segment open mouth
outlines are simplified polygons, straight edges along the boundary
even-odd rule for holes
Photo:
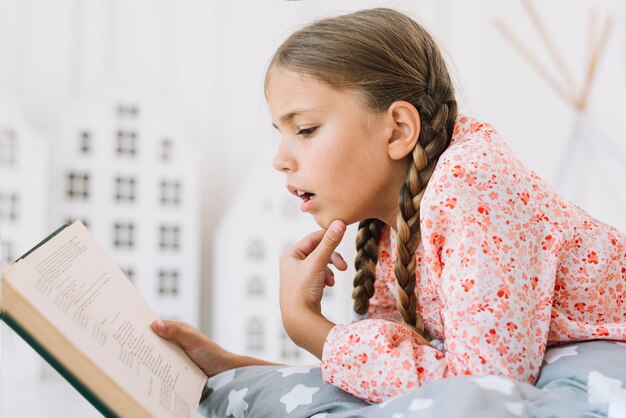
[[[289,192],[294,195],[301,198],[305,202],[315,197],[315,194],[313,193],[302,190],[290,185],[287,186]]]
[[[296,195],[298,196],[305,202],[315,197],[315,194],[307,192],[303,192],[301,191]]]
[[[312,211],[315,205],[315,201],[316,195],[313,193],[302,190],[290,185],[287,186],[290,193],[302,199],[302,202],[300,208],[302,212],[308,212]]]

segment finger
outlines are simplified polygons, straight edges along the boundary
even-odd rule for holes
[[[204,337],[202,334],[190,325],[182,321],[170,320],[154,320],[151,325],[153,331],[163,338],[177,342],[182,348],[192,348],[200,344]]]
[[[337,252],[333,252],[331,256],[330,261],[329,263],[333,264],[338,270],[345,271],[347,268],[347,264],[341,255]]]
[[[325,285],[330,287],[334,286],[335,283],[334,274],[331,269],[327,267],[325,271]]]
[[[337,220],[331,223],[331,224],[324,234],[318,246],[311,252],[311,256],[316,259],[321,263],[326,264],[331,258],[334,251],[343,238],[346,228],[345,224],[341,221]]]
[[[287,253],[295,257],[300,260],[304,260],[319,244],[323,237],[325,232],[324,230],[320,230],[309,234],[295,244]]]

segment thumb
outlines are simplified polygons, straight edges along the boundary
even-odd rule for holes
[[[320,243],[313,252],[314,257],[326,266],[334,251],[341,241],[344,235],[346,228],[345,224],[341,221],[335,219],[330,225],[326,231]]]
[[[179,344],[185,350],[194,348],[200,344],[203,336],[190,325],[182,321],[168,320],[156,320],[152,322],[151,327],[155,333],[165,339],[173,341]]]

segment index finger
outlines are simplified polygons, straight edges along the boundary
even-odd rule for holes
[[[317,259],[321,263],[326,263],[330,260],[333,253],[343,238],[346,228],[345,224],[341,221],[334,220],[330,225],[323,235],[317,247],[311,252],[311,256]]]
[[[325,230],[319,230],[309,234],[299,241],[292,247],[291,252],[293,256],[300,260],[304,260],[309,254],[315,250],[321,241],[324,235]]]

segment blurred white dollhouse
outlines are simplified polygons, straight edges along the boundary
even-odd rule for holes
[[[106,95],[98,99],[76,101],[67,112],[53,141],[52,162],[52,224],[58,225],[80,219],[106,249],[152,307],[163,317],[183,320],[198,326],[200,226],[199,209],[198,160],[190,146],[190,138],[174,109],[169,109],[157,100],[126,93]]]
[[[49,163],[48,142],[32,128],[27,123],[14,102],[2,101],[0,105],[0,180],[0,240],[0,267],[11,263],[40,239],[47,230],[47,213],[45,209],[48,205],[48,173]]]
[[[27,251],[49,231],[48,224],[49,186],[48,182],[49,164],[49,141],[34,130],[26,121],[15,100],[7,100],[11,97],[5,94],[4,100],[0,101],[0,270]],[[0,323],[0,369],[3,373],[0,377],[0,387],[6,386],[5,381],[15,384],[21,380],[39,376],[42,362],[39,358],[22,339],[8,329],[4,323]],[[4,413],[2,406],[4,399],[0,399],[0,414]]]
[[[300,200],[286,191],[284,183],[284,176],[277,172],[272,172],[271,163],[260,158],[251,169],[244,184],[238,189],[238,193],[219,226],[214,237],[214,267],[212,301],[213,337],[217,343],[234,352],[288,364],[310,364],[316,362],[316,358],[295,345],[285,333],[281,321],[278,298],[279,290],[279,258],[284,251],[308,234],[319,228],[310,215],[299,213]],[[335,272],[337,282],[333,288],[326,288],[322,304],[322,313],[333,322],[349,323],[352,303],[351,292],[354,269],[350,264],[346,272]],[[350,227],[338,249],[347,260],[353,259],[355,229]]]

